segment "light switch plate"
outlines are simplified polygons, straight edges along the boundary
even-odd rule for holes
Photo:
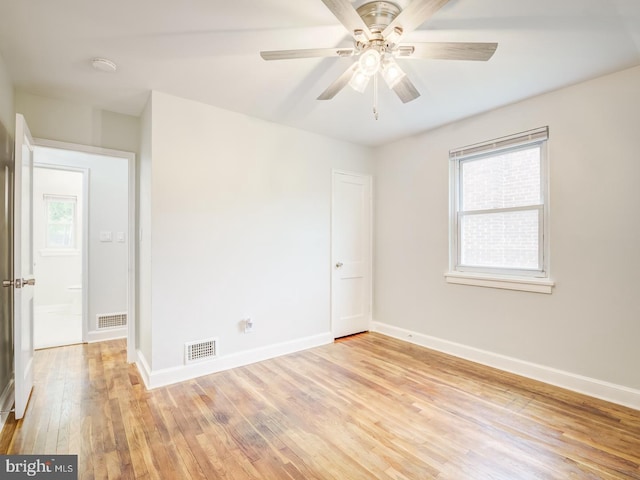
[[[110,231],[101,231],[100,233],[100,237],[99,237],[101,242],[112,242],[112,232]]]

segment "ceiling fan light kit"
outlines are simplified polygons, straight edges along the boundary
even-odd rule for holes
[[[381,62],[381,56],[380,52],[376,49],[372,47],[368,49],[363,53],[360,56],[358,63],[358,71],[362,72],[365,76],[371,76],[378,72]]]
[[[367,75],[358,69],[356,69],[353,73],[348,83],[351,88],[357,92],[364,93],[370,81],[371,77],[370,75]]]
[[[389,88],[393,89],[406,75],[406,74],[399,66],[392,57],[386,57],[381,66],[381,73],[385,81]]]
[[[337,57],[355,56],[359,58],[317,98],[321,100],[330,100],[348,84],[358,92],[363,93],[373,77],[374,81],[374,118],[378,118],[377,101],[377,74],[381,75],[390,89],[394,91],[403,103],[408,103],[421,95],[394,59],[398,58],[417,59],[468,60],[486,61],[491,58],[497,47],[497,43],[439,42],[415,43],[411,45],[399,43],[404,35],[414,30],[451,0],[414,0],[403,10],[395,3],[384,1],[373,1],[366,3],[355,9],[349,0],[321,0],[353,36],[354,44],[353,48],[329,48],[298,50],[265,51],[259,52],[264,60],[275,60],[320,57]]]

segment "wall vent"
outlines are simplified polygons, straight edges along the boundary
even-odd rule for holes
[[[100,314],[96,315],[98,329],[105,329],[121,327],[127,325],[127,313],[112,313],[108,314]]]
[[[185,343],[185,363],[187,364],[202,361],[217,357],[217,338],[211,338],[205,340],[194,342]]]

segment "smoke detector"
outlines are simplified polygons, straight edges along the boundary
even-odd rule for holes
[[[99,71],[110,73],[114,73],[117,69],[117,65],[113,61],[103,58],[94,58],[91,62],[93,68]]]

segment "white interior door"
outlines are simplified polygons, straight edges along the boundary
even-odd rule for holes
[[[32,194],[33,190],[33,141],[24,117],[17,113],[16,120],[14,214],[14,342],[15,353],[14,357],[15,393],[15,417],[20,420],[24,415],[33,385],[33,364],[34,348],[33,343],[34,277],[33,242],[32,238],[33,222]]]
[[[335,338],[353,334],[369,330],[371,317],[372,274],[371,257],[371,176],[340,172],[333,172],[332,208],[332,330]]]

